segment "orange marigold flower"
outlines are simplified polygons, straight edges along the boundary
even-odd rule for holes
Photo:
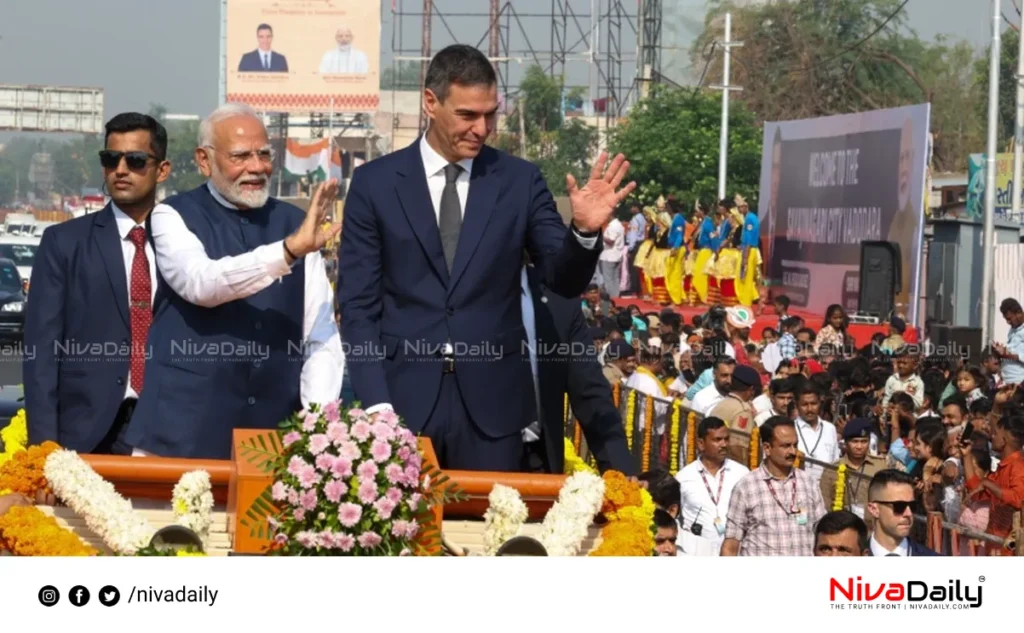
[[[14,506],[0,517],[0,549],[4,549],[17,556],[93,556],[97,554],[97,550],[83,543],[76,534],[60,526],[55,518],[44,513],[34,506]]]
[[[39,490],[47,491],[47,483],[44,473],[45,462],[49,455],[60,448],[55,442],[45,442],[41,445],[29,447],[27,450],[16,453],[11,459],[0,467],[0,490],[7,490],[30,497],[34,496]]]

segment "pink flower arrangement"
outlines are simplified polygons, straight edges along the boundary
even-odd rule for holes
[[[315,405],[282,423],[280,433],[283,449],[274,466],[274,482],[270,489],[270,496],[280,512],[270,524],[275,553],[289,555],[404,555],[417,550],[416,541],[431,498],[422,488],[423,460],[417,448],[415,436],[401,424],[397,415],[389,411],[373,416],[358,408],[345,409],[339,401],[319,407]]]

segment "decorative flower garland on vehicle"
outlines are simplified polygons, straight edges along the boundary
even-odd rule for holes
[[[609,523],[601,530],[602,541],[599,547],[590,553],[590,556],[651,556],[654,550],[653,527],[653,515],[656,507],[648,492],[637,483],[629,480],[621,473],[609,471],[604,474],[605,495],[601,511]]]
[[[605,483],[599,476],[585,472],[578,472],[568,478],[560,491],[558,500],[546,515],[537,538],[547,551],[549,556],[574,556],[578,554],[583,541],[587,536],[589,527],[601,507],[605,492]]]
[[[172,495],[172,506],[176,519],[176,523],[192,530],[197,534],[205,546],[208,545],[214,501],[210,476],[206,470],[198,470],[185,473],[174,488]]]
[[[0,549],[5,550],[16,556],[97,556],[97,550],[86,544],[74,533],[60,525],[55,518],[46,514],[34,506],[14,506],[0,517]]]
[[[32,446],[14,453],[10,460],[0,467],[0,494],[6,494],[17,493],[33,499],[38,492],[48,490],[47,478],[44,472],[45,464],[50,455],[61,449],[55,442],[45,442],[38,446]]]
[[[116,492],[113,485],[98,475],[76,452],[62,449],[53,452],[45,459],[44,474],[54,494],[84,520],[89,528],[116,554],[132,555],[149,544],[155,532],[146,519],[135,513],[130,502]]]
[[[517,535],[528,517],[528,510],[517,489],[507,487],[496,483],[489,496],[489,507],[484,516],[485,527],[483,536],[484,550],[484,555],[493,557],[504,543]],[[571,442],[566,438],[566,444],[571,447]]]
[[[576,452],[572,441],[565,437],[564,444],[564,474],[571,475],[580,472],[586,472],[597,475],[597,471],[579,456]]]

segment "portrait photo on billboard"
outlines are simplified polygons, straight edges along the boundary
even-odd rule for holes
[[[245,103],[262,112],[375,112],[379,106],[381,17],[379,4],[353,0],[226,0],[223,6],[226,28],[226,101]]]
[[[927,156],[929,105],[922,105],[813,119],[765,123],[759,215],[767,231],[765,260],[773,294],[787,294],[797,306],[816,313],[835,303],[850,307],[858,289],[861,244],[866,241],[889,241],[901,246],[901,291],[896,299],[912,322],[916,315],[916,303],[908,298],[917,296],[924,220],[924,179]]]

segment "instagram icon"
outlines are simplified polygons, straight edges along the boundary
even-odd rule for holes
[[[39,602],[44,606],[49,607],[56,605],[60,599],[60,594],[56,587],[47,585],[41,588],[38,593]]]

